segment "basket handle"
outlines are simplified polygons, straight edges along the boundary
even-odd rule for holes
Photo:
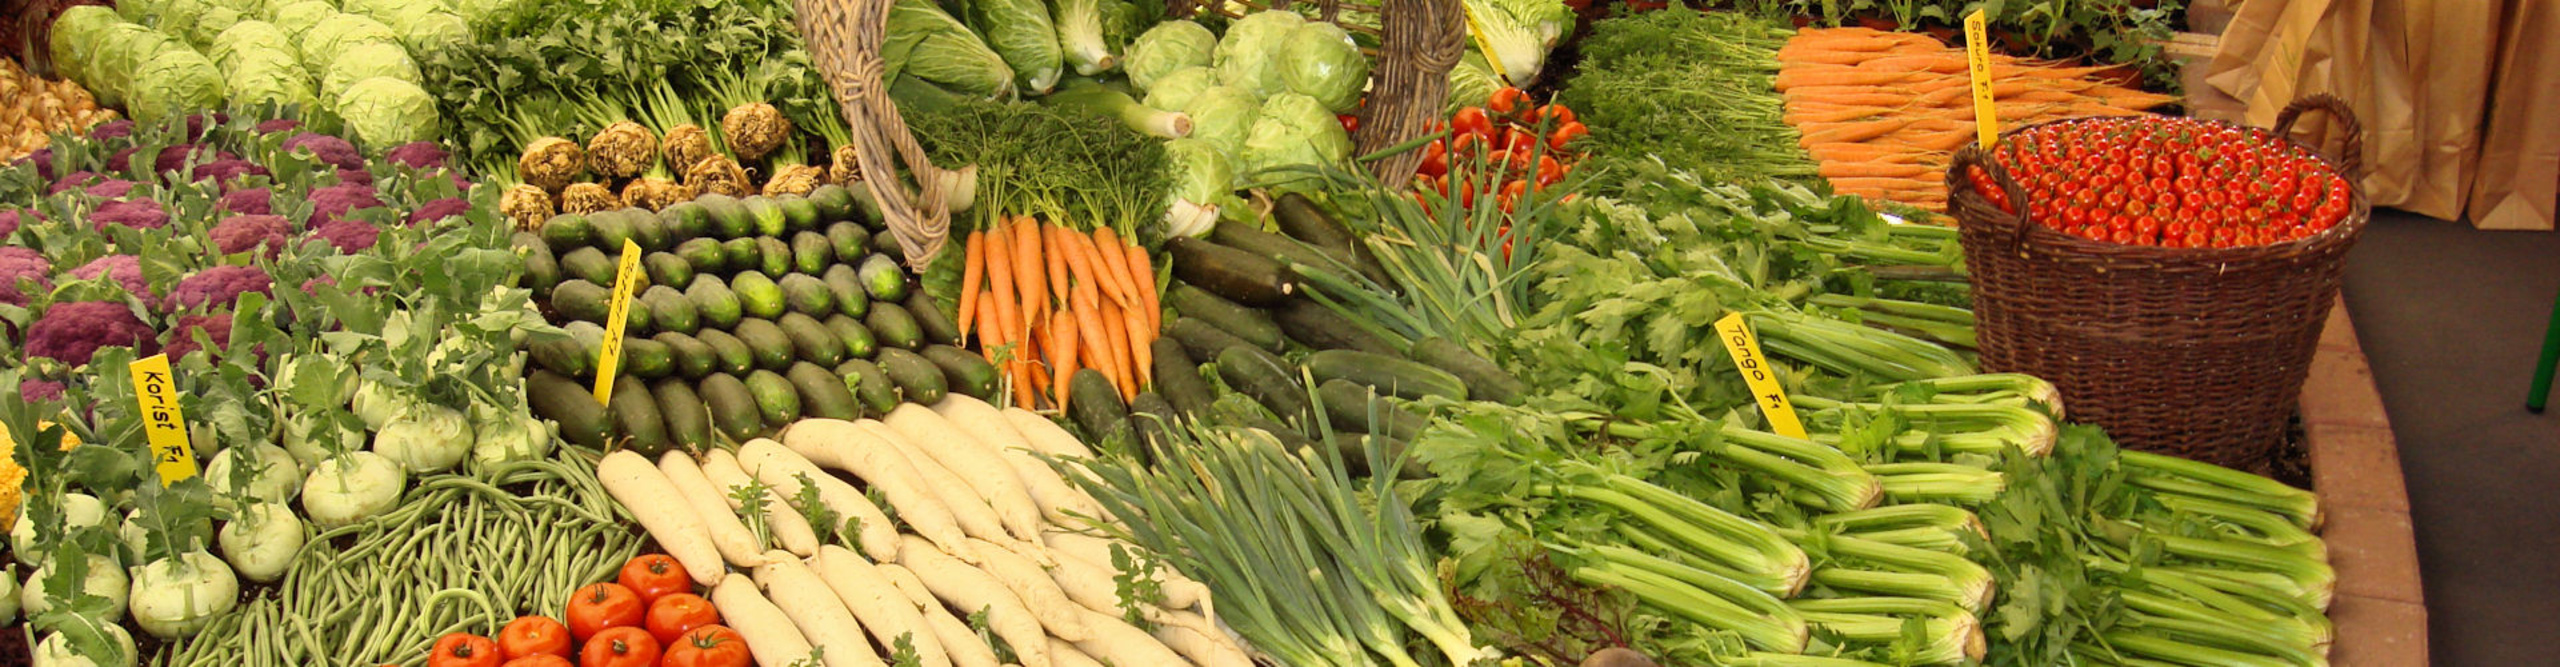
[[[2331,157],[2339,165],[2342,177],[2355,182],[2362,173],[2363,133],[2360,122],[2344,100],[2332,94],[2322,93],[2298,99],[2281,110],[2272,129],[2273,133],[2280,137],[2289,136],[2294,124],[2304,112],[2315,109],[2326,111],[2342,125],[2343,143],[2339,152]]]
[[[2006,238],[2013,249],[2023,243],[2030,225],[2026,195],[2010,172],[1994,158],[1991,151],[1977,144],[1968,144],[1956,152],[1944,176],[1950,196],[1948,200],[1949,212],[1961,222],[1969,220],[1993,223]],[[1974,168],[1983,169],[2006,195],[2016,212],[2003,211],[1975,189],[1969,175]]]

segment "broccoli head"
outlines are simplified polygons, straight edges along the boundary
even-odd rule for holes
[[[385,158],[390,162],[416,169],[441,169],[449,154],[434,142],[428,141],[419,141],[397,147],[387,152]]]
[[[238,190],[227,192],[222,196],[221,205],[223,210],[236,214],[264,215],[273,213],[271,203],[272,191],[264,188]]]
[[[105,347],[132,347],[138,355],[152,352],[157,334],[123,302],[70,302],[54,304],[29,328],[25,350],[29,356],[50,358],[74,366],[86,365],[98,349]]]
[[[173,360],[182,359],[186,354],[206,349],[218,354],[221,350],[228,348],[233,316],[226,313],[220,314],[182,316],[163,341],[161,352]],[[205,338],[212,342],[210,348],[199,342],[196,332],[202,331]]]
[[[314,205],[310,220],[319,221],[340,219],[350,212],[363,209],[380,207],[384,205],[370,185],[356,184],[342,184],[314,189],[309,193],[308,199]]]
[[[172,290],[167,302],[171,310],[182,310],[213,306],[229,306],[242,294],[252,292],[272,295],[272,279],[265,271],[253,266],[217,266],[206,269],[182,279]]]
[[[239,159],[226,159],[206,163],[195,167],[191,173],[191,181],[214,181],[218,183],[227,184],[249,176],[270,176],[271,172],[264,167],[248,161]]]
[[[105,275],[128,292],[147,301],[151,294],[148,284],[141,270],[138,257],[133,255],[107,255],[98,258],[72,271],[71,276],[80,280],[93,280]]]
[[[28,301],[28,294],[20,289],[21,280],[33,281],[36,289],[49,289],[50,263],[40,252],[30,248],[12,246],[0,247],[0,303],[24,306]]]
[[[59,400],[66,388],[62,382],[30,378],[22,381],[19,389],[24,400],[31,402],[39,402]]]
[[[260,134],[269,134],[299,130],[302,126],[301,121],[290,119],[271,119],[259,123],[254,127],[254,131]]]
[[[95,231],[106,234],[111,226],[122,226],[140,229],[155,229],[167,226],[170,217],[158,202],[146,199],[108,201],[89,214]]]
[[[127,138],[131,136],[136,125],[134,121],[127,119],[121,119],[100,124],[92,128],[89,134],[92,140],[102,142],[117,139]]]
[[[470,203],[465,199],[457,197],[436,200],[425,203],[410,214],[407,219],[412,225],[430,222],[465,215],[470,209]]]
[[[378,240],[379,229],[368,223],[355,220],[331,220],[317,226],[310,232],[310,237],[329,242],[342,253],[353,254],[372,248]]]
[[[283,217],[272,215],[236,215],[226,218],[209,231],[221,254],[246,252],[264,246],[264,255],[272,259],[287,245],[286,238],[291,226]]]
[[[362,157],[352,144],[342,138],[314,133],[305,132],[288,139],[282,147],[289,152],[306,152],[321,161],[343,169],[361,169],[364,165]]]

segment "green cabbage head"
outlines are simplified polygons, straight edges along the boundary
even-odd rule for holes
[[[1294,93],[1280,93],[1266,102],[1254,122],[1238,156],[1241,171],[1268,177],[1261,172],[1291,166],[1329,166],[1348,158],[1352,149],[1351,141],[1336,116],[1321,103],[1310,97]]]
[[[220,65],[225,74],[225,87],[230,100],[247,105],[267,101],[313,107],[319,99],[312,82],[290,51],[255,47],[246,47],[235,51]]]
[[[376,77],[389,77],[417,85],[423,81],[418,66],[398,44],[365,43],[337,56],[321,80],[320,92],[324,98],[334,99],[355,82]]]
[[[335,108],[357,139],[370,148],[386,148],[413,142],[435,140],[438,135],[440,123],[435,100],[416,84],[388,77],[375,77],[355,82],[339,94]]]
[[[1343,28],[1330,23],[1311,22],[1293,30],[1278,56],[1278,70],[1289,91],[1313,98],[1335,113],[1346,113],[1357,107],[1369,78],[1370,62]]]
[[[1173,73],[1189,68],[1207,66],[1213,63],[1214,51],[1219,42],[1215,34],[1191,20],[1179,20],[1161,23],[1141,34],[1130,46],[1123,68],[1130,77],[1130,82],[1141,90],[1152,91],[1157,81]]]
[[[1287,90],[1278,70],[1277,60],[1287,38],[1306,21],[1295,13],[1284,11],[1264,11],[1247,16],[1234,22],[1214,50],[1213,59],[1223,84],[1240,88],[1260,99]]]
[[[1505,85],[1495,73],[1479,51],[1470,48],[1448,74],[1449,88],[1443,115],[1452,114],[1465,107],[1485,105],[1492,95]]]
[[[266,20],[283,29],[287,35],[298,42],[312,29],[324,20],[340,14],[333,6],[321,0],[279,0],[266,5],[264,15]]]
[[[1143,103],[1148,107],[1168,111],[1180,111],[1187,107],[1190,101],[1209,89],[1218,86],[1215,70],[1205,66],[1194,66],[1175,71],[1157,78],[1154,86],[1148,88]]]
[[[125,22],[114,10],[98,5],[79,5],[67,9],[57,18],[52,27],[49,54],[56,70],[69,79],[85,83],[91,80],[85,66],[96,55],[109,26]]]
[[[285,31],[272,23],[255,20],[247,20],[236,24],[215,37],[204,51],[218,66],[227,70],[233,67],[232,62],[241,51],[281,51],[291,59],[299,55]]]
[[[96,59],[85,68],[94,80],[82,83],[97,95],[101,104],[107,106],[124,106],[136,90],[134,83],[142,66],[162,53],[174,50],[188,50],[187,46],[168,35],[131,23],[117,23],[106,28],[99,37],[101,45],[95,53]]]
[[[1231,161],[1214,145],[1199,139],[1187,137],[1168,141],[1165,146],[1165,152],[1175,171],[1175,181],[1172,195],[1178,199],[1204,205],[1219,204],[1232,195],[1235,176]]]
[[[928,0],[897,0],[890,9],[881,53],[886,69],[884,79],[895,80],[901,72],[956,93],[987,99],[1011,99],[1015,94],[1015,73],[1005,60],[978,38],[976,33]]]
[[[377,18],[395,30],[412,52],[423,53],[441,49],[469,41],[471,36],[469,23],[459,16],[443,10],[439,2],[416,2],[405,6],[389,16]]]
[[[300,37],[300,46],[304,68],[314,76],[324,76],[334,59],[360,45],[371,43],[399,44],[399,34],[380,22],[364,16],[341,13],[323,19]]]
[[[1228,156],[1237,156],[1256,119],[1260,105],[1254,96],[1234,86],[1217,86],[1194,96],[1181,111],[1193,120],[1193,137],[1213,145]]]
[[[146,122],[204,110],[218,109],[225,99],[224,78],[209,59],[194,51],[182,48],[165,51],[149,60],[135,73],[127,109],[136,120]]]

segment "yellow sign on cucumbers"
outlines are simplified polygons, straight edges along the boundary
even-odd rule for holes
[[[155,355],[129,364],[146,438],[152,452],[155,470],[164,486],[195,476],[199,473],[167,355]]]
[[[608,319],[605,325],[605,335],[599,350],[597,379],[593,391],[599,404],[609,405],[621,358],[629,305],[639,287],[642,252],[636,242],[626,239],[621,255],[611,296]]]
[[[1759,406],[1772,432],[1799,439],[1807,438],[1807,434],[1776,376],[1742,314],[1735,311],[1716,321],[1714,328],[1736,365]]]
[[[1967,16],[1964,22],[1966,41],[1966,54],[1970,70],[1979,144],[1987,149],[1996,143],[1998,132],[1998,116],[1995,105],[1995,94],[1987,31],[1987,19],[1983,10],[1976,10]]]

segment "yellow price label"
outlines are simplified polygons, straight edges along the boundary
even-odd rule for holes
[[[192,448],[170,365],[166,355],[155,355],[129,364],[138,404],[155,469],[164,486],[196,476],[199,472]]]
[[[1510,81],[1508,73],[1501,61],[1495,54],[1495,50],[1480,21],[1475,17],[1471,7],[1462,6],[1462,10],[1468,24],[1469,30],[1477,44],[1480,52],[1484,56],[1487,63],[1498,79],[1508,86]],[[1476,105],[1481,105],[1482,100],[1478,100]]]
[[[610,302],[608,321],[604,324],[606,331],[599,352],[597,380],[593,392],[599,404],[609,405],[613,386],[619,369],[629,306],[640,281],[642,251],[635,241],[626,239],[619,262]]]
[[[1715,322],[1714,328],[1739,370],[1774,433],[1803,440],[1807,435],[1793,407],[1742,314],[1736,311]]]
[[[1967,42],[1966,51],[1970,72],[1979,143],[1984,149],[1993,146],[1997,142],[1999,120],[1995,105],[1995,92],[1987,32],[1987,18],[1984,11],[1977,10],[1965,17],[1964,28]]]

